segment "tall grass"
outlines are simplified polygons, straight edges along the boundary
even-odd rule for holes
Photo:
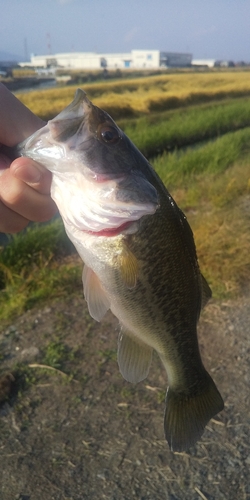
[[[189,148],[185,151],[178,151],[171,153],[165,153],[154,160],[154,166],[162,179],[170,188],[176,186],[182,185],[183,183],[192,181],[197,174],[201,175],[214,174],[218,175],[222,173],[231,165],[235,162],[247,156],[248,157],[250,153],[250,126],[245,129],[226,134],[214,141],[211,141],[201,147],[193,148]]]
[[[168,150],[179,148],[212,138],[215,138],[227,132],[250,126],[250,98],[244,98],[242,99],[230,100],[223,103],[219,103],[207,104],[196,107],[181,108],[180,110],[161,113],[156,113],[136,119],[124,120],[119,123],[121,127],[142,152],[147,156],[153,156],[157,151]]]

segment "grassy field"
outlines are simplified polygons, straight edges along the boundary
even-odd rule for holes
[[[197,106],[191,106],[172,111],[165,111],[161,113],[154,113],[135,119],[125,119],[119,121],[119,125],[143,153],[148,157],[155,156],[156,152],[162,152],[164,149],[169,151],[198,143],[210,139],[217,138],[227,132],[235,131],[245,127],[250,126],[250,98],[238,98],[229,100],[210,103]]]
[[[194,232],[201,270],[211,285],[214,297],[221,298],[241,296],[249,282],[250,273],[250,105],[250,81],[248,72],[218,72],[220,73],[166,75],[122,81],[93,84],[84,87],[95,103],[109,110],[111,99],[120,125],[131,139],[149,158],[169,190],[186,214]],[[53,296],[65,295],[81,288],[81,264],[69,245],[59,220],[50,225],[31,228],[26,232],[11,238],[9,245],[0,252],[0,316],[4,318],[19,313],[40,301],[44,301]],[[57,113],[72,99],[75,88],[66,88],[36,92],[17,96],[31,109],[45,118]],[[130,118],[124,111],[124,106],[130,107]]]

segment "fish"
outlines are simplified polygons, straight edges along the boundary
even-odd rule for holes
[[[185,215],[177,205],[153,167],[108,114],[93,104],[82,89],[78,89],[72,102],[53,119],[27,139],[19,148],[20,155],[29,157],[39,162],[52,172],[51,195],[57,205],[63,220],[66,232],[84,263],[82,278],[84,294],[90,315],[99,322],[109,309],[118,318],[120,325],[117,356],[119,369],[123,377],[131,383],[137,383],[148,377],[153,351],[157,352],[166,371],[168,384],[165,403],[164,426],[165,437],[172,451],[179,452],[189,449],[200,439],[209,420],[224,408],[223,400],[214,382],[202,363],[197,334],[197,326],[201,311],[211,296],[211,289],[199,269],[193,233]]]

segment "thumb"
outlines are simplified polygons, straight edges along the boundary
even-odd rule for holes
[[[51,185],[52,175],[44,166],[38,163],[31,159],[24,157],[22,157],[15,160],[11,163],[10,170],[13,176],[29,185],[38,192],[42,194],[49,194]]]

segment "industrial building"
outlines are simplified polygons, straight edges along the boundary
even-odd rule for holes
[[[154,69],[162,67],[186,67],[191,65],[192,59],[192,54],[186,53],[163,52],[158,50],[133,50],[128,53],[120,53],[102,54],[87,52],[60,53],[52,55],[32,55],[30,63],[24,62],[19,63],[20,66],[24,67],[65,69],[93,70],[102,69],[123,69],[127,68],[136,69]]]
[[[224,60],[208,59],[201,59],[197,60],[192,60],[192,66],[196,68],[198,67],[201,68],[206,68],[233,67],[235,66],[234,62],[229,60],[229,61]]]

